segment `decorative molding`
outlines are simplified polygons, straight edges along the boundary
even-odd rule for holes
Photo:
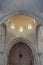
[[[34,48],[32,46],[32,42],[27,39],[22,37],[19,37],[15,39],[8,43],[11,45],[8,47],[8,52],[9,52],[12,46],[18,42],[22,41],[23,42],[24,42],[31,48],[33,53],[34,53]]]

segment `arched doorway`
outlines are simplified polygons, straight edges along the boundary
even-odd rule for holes
[[[25,42],[19,41],[21,42],[18,42],[14,45],[12,46],[9,52],[9,60],[8,65],[33,65],[33,54],[31,49]]]

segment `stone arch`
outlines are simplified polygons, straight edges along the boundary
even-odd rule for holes
[[[7,46],[8,50],[8,54],[12,46],[18,42],[22,41],[23,42],[27,44],[32,50],[32,51],[34,55],[34,51],[35,51],[32,45],[32,42],[29,40],[23,37],[20,37],[16,38],[9,43],[10,44],[8,48]]]
[[[0,24],[4,23],[7,19],[13,16],[20,15],[24,15],[29,16],[33,18],[38,22],[40,23],[41,20],[41,23],[43,19],[41,17],[37,17],[39,16],[34,13],[32,13],[28,11],[13,11],[9,13],[8,13],[1,17],[0,22]]]
[[[13,51],[14,50],[14,46],[16,48],[17,46],[20,47],[21,50],[22,50],[20,46],[22,46],[22,48],[24,47],[24,48],[27,48],[28,47],[28,50],[31,56],[30,58],[32,57],[32,61],[30,65],[33,65],[33,49],[31,45],[31,42],[24,38],[20,37],[15,40],[13,40],[11,43],[13,43],[9,49],[9,58],[8,59],[9,61],[8,62],[10,63],[10,60],[9,59],[11,59],[10,54],[11,54],[12,50],[13,52],[15,51]],[[20,53],[19,56],[21,58],[23,54]],[[22,45],[23,45],[23,46]],[[15,49],[16,50],[16,49]],[[25,49],[26,50],[26,49]],[[15,53],[14,54],[15,54]],[[13,59],[13,58],[12,58]],[[12,61],[11,61],[12,62]],[[10,65],[11,65],[11,64]]]
[[[29,45],[29,46],[32,50],[34,56],[34,48],[32,46],[32,42],[24,38],[23,38],[20,37],[15,39],[11,42],[9,43],[11,43],[9,47],[8,46],[8,51],[5,52],[9,52],[12,46],[14,45],[13,43],[14,41],[16,45],[17,40],[18,42],[21,41],[26,42],[27,45]],[[38,20],[36,16],[35,18],[32,14],[28,13],[23,12],[25,13],[23,13],[22,12],[13,14],[9,15],[11,14],[5,15],[5,18],[1,19],[1,23],[5,22],[5,20],[12,16],[17,15],[18,15],[21,14],[19,15],[23,14],[28,16],[32,16],[33,17],[37,20]],[[13,11],[13,13],[14,13],[14,12]],[[28,14],[29,15],[27,15],[27,14]],[[28,43],[29,43],[30,44],[28,44]],[[6,47],[6,44],[5,45]],[[5,50],[6,50],[6,49],[5,48]]]

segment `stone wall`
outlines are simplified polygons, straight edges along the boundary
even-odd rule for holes
[[[39,52],[40,60],[40,64],[43,65],[43,26],[40,26],[38,32],[38,44]]]

